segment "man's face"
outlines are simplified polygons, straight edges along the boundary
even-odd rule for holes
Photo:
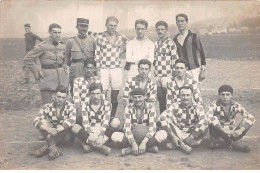
[[[147,30],[145,26],[146,25],[141,24],[137,24],[135,29],[136,31],[137,38],[138,38],[141,39],[139,38],[144,38],[146,30]]]
[[[223,105],[227,105],[230,104],[231,100],[233,97],[232,93],[228,92],[221,92],[219,95],[219,97]]]
[[[176,72],[178,77],[180,77],[184,76],[186,72],[186,68],[184,63],[177,63],[175,66]]]
[[[176,21],[176,24],[179,30],[182,31],[186,29],[188,24],[188,23],[185,19],[184,17],[180,16],[179,16]]]
[[[147,77],[150,70],[149,65],[147,64],[140,64],[140,67],[138,67],[138,71],[141,78],[146,78]]]
[[[156,31],[159,38],[162,39],[166,37],[167,30],[166,27],[161,25],[162,26],[157,26]]]
[[[85,77],[90,78],[88,77],[92,77],[95,70],[95,68],[93,64],[87,64],[86,67],[85,65],[83,69],[84,71],[83,70]]]
[[[50,36],[54,41],[59,42],[61,38],[61,28],[52,28],[52,29],[50,32],[49,30]]]
[[[136,107],[141,107],[144,103],[144,96],[142,95],[136,95],[132,96],[134,104]]]
[[[78,31],[78,34],[82,35],[86,35],[88,30],[88,25],[86,24],[78,24],[76,27]]]
[[[25,27],[24,26],[25,30],[26,33],[30,32],[31,28],[29,27]]]
[[[107,25],[106,23],[107,32],[111,33],[109,34],[114,34],[117,28],[118,23],[115,21],[108,21]]]
[[[65,102],[67,97],[67,94],[65,93],[57,92],[56,94],[55,101],[58,106],[62,106]]]
[[[102,97],[102,93],[101,89],[97,89],[92,91],[91,91],[90,95],[91,99],[92,102],[96,104],[97,104],[101,101]]]
[[[192,102],[192,91],[189,89],[183,89],[180,91],[180,95],[181,103],[184,105],[190,105]]]

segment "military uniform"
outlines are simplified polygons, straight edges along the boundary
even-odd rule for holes
[[[46,39],[48,40],[42,42],[39,44],[24,57],[24,60],[26,64],[30,68],[31,72],[35,75],[37,74],[39,70],[41,70],[44,76],[44,78],[40,78],[39,81],[39,85],[41,93],[42,104],[48,103],[51,101],[52,95],[55,91],[58,86],[61,85],[69,87],[69,80],[68,75],[66,70],[67,66],[67,62],[64,56],[65,46],[62,42],[58,42],[55,46],[53,42],[52,44],[51,38]],[[36,59],[39,58],[40,64],[40,68],[36,63]]]

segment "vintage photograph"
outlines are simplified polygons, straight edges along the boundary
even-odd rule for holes
[[[256,127],[260,126],[260,0],[239,1],[239,0],[226,1],[136,0],[88,0],[0,0],[0,170],[256,170],[260,169],[260,130]]]

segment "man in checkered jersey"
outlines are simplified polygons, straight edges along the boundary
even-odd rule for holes
[[[97,73],[101,78],[101,82],[103,86],[105,94],[109,88],[110,82],[111,84],[111,97],[112,107],[111,118],[114,118],[115,116],[118,104],[118,95],[122,84],[123,72],[121,67],[120,56],[121,53],[125,52],[125,46],[127,42],[127,38],[124,36],[119,34],[116,30],[118,23],[119,22],[117,18],[113,16],[111,16],[106,19],[106,28],[108,29],[96,38],[96,46],[95,59],[97,64],[97,68],[101,69]]]
[[[96,62],[92,59],[88,59],[84,61],[83,73],[84,75],[83,77],[79,77],[74,80],[73,89],[73,100],[77,110],[77,119],[76,123],[80,125],[82,124],[82,111],[81,109],[83,104],[85,104],[85,103],[89,97],[89,86],[93,83],[100,83],[100,79],[99,81],[95,75],[94,77],[94,73],[96,66]]]
[[[134,102],[130,96],[131,91],[136,88],[140,88],[144,89],[145,93],[145,99],[146,101],[151,103],[155,103],[156,101],[157,88],[155,83],[149,78],[148,74],[150,73],[151,69],[151,63],[150,61],[146,59],[143,59],[139,61],[138,65],[138,69],[139,75],[136,76],[128,79],[126,82],[125,86],[125,90],[123,96],[123,101],[124,107],[130,103]]]
[[[166,101],[167,105],[166,106],[167,108],[172,104],[177,102],[180,101],[180,88],[184,86],[188,86],[192,88],[193,97],[193,101],[194,101],[199,104],[203,104],[199,86],[198,87],[198,82],[193,78],[187,74],[186,75],[187,65],[187,61],[184,59],[177,59],[175,62],[176,77],[175,75],[172,79],[173,80],[168,81],[167,84],[167,88]]]
[[[205,113],[202,105],[192,102],[192,88],[188,86],[184,86],[179,89],[181,101],[173,104],[169,107],[161,114],[159,118],[163,129],[168,133],[168,137],[171,141],[170,143],[166,143],[166,146],[169,150],[177,147],[179,148],[188,154],[190,154],[192,150],[191,146],[195,146],[200,144],[202,140],[206,135],[208,130],[208,124],[207,117]]]
[[[215,149],[226,146],[232,149],[237,150],[243,152],[249,152],[250,148],[246,145],[241,144],[239,141],[248,131],[253,125],[256,119],[249,113],[238,103],[233,100],[233,88],[229,85],[222,85],[218,90],[219,99],[214,101],[209,105],[207,114],[210,122],[209,126],[210,138],[211,139],[210,146],[211,149]],[[224,143],[220,140],[220,139],[224,139]]]
[[[168,37],[168,24],[164,21],[158,21],[155,26],[156,27],[156,31],[159,39],[155,43],[155,55],[154,62],[153,62],[155,70],[154,71],[155,78],[157,85],[157,93],[160,109],[160,113],[162,113],[166,108],[166,96],[167,88],[166,90],[167,81],[170,80],[173,75],[174,71],[175,63],[176,59],[178,59],[178,56],[176,52],[176,46],[174,42],[171,38]]]
[[[39,117],[34,118],[34,126],[40,131],[47,143],[47,145],[35,151],[35,157],[41,157],[49,153],[49,159],[53,160],[54,159],[61,155],[61,150],[55,145],[63,145],[67,146],[72,144],[74,140],[74,137],[71,131],[71,127],[75,124],[76,118],[76,110],[75,105],[67,101],[66,101],[68,94],[68,89],[63,86],[58,86],[55,92],[54,101],[51,103],[45,104],[39,113]]]
[[[146,102],[144,97],[145,91],[140,88],[136,88],[131,91],[131,95],[133,99],[133,103],[128,104],[125,108],[124,119],[124,132],[114,132],[111,138],[114,142],[122,144],[123,148],[120,155],[124,156],[131,153],[135,155],[143,154],[147,151],[149,152],[158,153],[158,149],[157,144],[166,139],[167,135],[165,131],[161,130],[161,131],[156,132],[156,112],[154,104]]]
[[[82,114],[83,124],[82,122],[83,127],[80,125],[76,124],[72,127],[72,131],[82,142],[84,152],[89,153],[95,149],[100,150],[106,155],[110,154],[111,149],[105,145],[105,144],[111,136],[113,132],[112,129],[115,128],[119,128],[120,122],[115,126],[115,119],[110,123],[111,127],[109,125],[110,120],[110,116],[112,108],[111,102],[107,101],[102,97],[102,93],[103,89],[101,83],[92,83],[89,88],[90,97],[86,100],[85,104],[82,104]]]

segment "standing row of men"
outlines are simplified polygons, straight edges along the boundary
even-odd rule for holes
[[[127,43],[127,38],[116,32],[119,20],[114,17],[108,17],[106,21],[106,31],[97,37],[95,41],[86,37],[89,21],[80,17],[77,21],[78,36],[68,39],[66,46],[66,50],[60,41],[61,27],[56,24],[51,24],[49,28],[50,38],[37,46],[25,56],[25,61],[40,82],[40,89],[43,103],[49,103],[53,93],[59,98],[60,93],[68,93],[58,90],[59,86],[69,86],[68,74],[70,79],[74,103],[75,105],[71,115],[63,116],[64,106],[57,113],[56,104],[57,100],[47,106],[45,114],[41,114],[42,119],[37,119],[36,127],[42,130],[47,131],[38,124],[47,117],[54,118],[56,123],[58,118],[63,125],[67,117],[72,117],[67,128],[72,127],[72,131],[83,143],[84,151],[88,152],[96,148],[108,154],[110,150],[105,144],[109,138],[116,142],[121,142],[125,147],[122,151],[123,155],[128,153],[141,154],[148,150],[154,152],[159,152],[156,143],[161,142],[168,138],[172,141],[167,144],[168,148],[179,147],[187,153],[191,152],[190,146],[199,144],[207,132],[209,122],[203,107],[198,83],[205,78],[205,56],[198,36],[187,30],[188,17],[184,14],[178,14],[175,19],[180,32],[175,38],[176,45],[167,35],[168,26],[166,22],[160,21],[156,23],[156,28],[159,38],[155,45],[144,35],[149,24],[144,20],[137,20],[135,26],[137,37]],[[228,146],[245,151],[249,150],[247,146],[242,146],[232,142],[237,137],[243,136],[254,123],[254,118],[239,105],[236,111],[218,115],[213,114],[211,132],[227,141]],[[123,51],[126,43],[126,64],[124,69],[128,71],[128,79],[125,86],[124,101],[125,110],[124,119],[124,133],[117,132],[113,133],[118,127],[120,123],[115,117],[118,104],[118,96],[122,83],[123,73],[121,67],[120,55]],[[61,154],[56,146],[48,141],[51,136],[56,136],[63,128],[54,127],[56,131],[47,130],[48,134],[46,138],[48,145],[36,152],[37,157],[49,153],[50,159],[55,158]],[[241,112],[244,122],[234,131],[232,126],[233,134],[221,127],[234,120],[237,112]],[[161,116],[156,116],[154,105],[157,95],[159,100]],[[149,76],[152,62],[155,68],[156,85]],[[111,103],[107,101],[101,93],[106,93],[111,83]],[[41,69],[37,68],[34,60],[40,57]],[[228,100],[227,110],[231,110],[231,99]],[[227,91],[232,94],[229,87],[225,88],[219,95]],[[213,149],[215,144],[210,144]],[[78,119],[78,125],[74,124]],[[156,128],[162,128],[159,132]],[[161,123],[156,126],[157,121]],[[219,135],[221,131],[224,135]]]

